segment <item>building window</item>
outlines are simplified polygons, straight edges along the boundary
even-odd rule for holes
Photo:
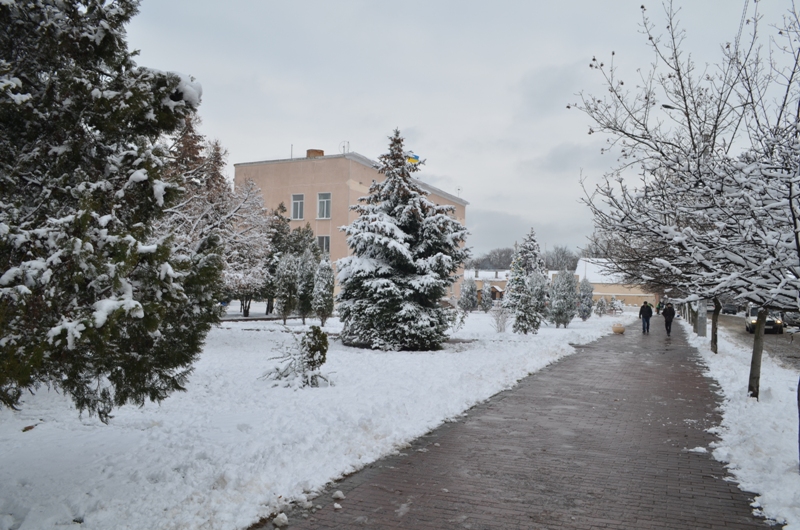
[[[330,236],[317,236],[317,241],[320,248],[324,253],[330,253]]]
[[[318,193],[318,219],[331,219],[331,193]]]
[[[304,217],[304,194],[292,194],[292,220],[302,220]]]

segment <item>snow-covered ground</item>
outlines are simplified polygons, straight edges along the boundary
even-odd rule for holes
[[[536,337],[494,332],[489,316],[475,312],[443,351],[427,353],[380,352],[347,348],[333,340],[323,371],[336,383],[333,387],[293,390],[260,378],[277,363],[269,359],[281,353],[304,327],[292,319],[287,329],[273,321],[225,322],[212,332],[185,393],[175,394],[161,404],[119,408],[109,426],[77,413],[63,396],[43,390],[27,398],[20,412],[0,410],[0,530],[53,528],[110,529],[241,529],[322,487],[326,483],[383,456],[555,360],[574,351],[568,343],[586,343],[609,332],[612,321],[636,319],[635,314],[573,322],[568,329],[543,328]],[[797,374],[784,373],[765,359],[762,402],[735,399],[741,383],[727,383],[725,377],[747,378],[739,356],[722,354],[707,362],[727,393],[732,386],[722,430],[723,442],[714,452],[733,461],[732,471],[748,489],[758,492],[767,515],[798,523],[796,459],[796,410],[783,401],[794,396]],[[340,325],[334,318],[326,328],[334,333]]]
[[[755,505],[766,517],[788,524],[784,530],[800,530],[800,468],[798,464],[798,405],[797,400],[798,372],[782,368],[766,352],[762,359],[759,400],[747,397],[748,381],[752,348],[739,343],[724,330],[720,330],[718,340],[718,355],[710,351],[710,321],[706,337],[695,337],[687,323],[679,319],[690,338],[690,342],[700,351],[710,374],[720,384],[723,397],[722,413],[723,420],[717,431],[722,440],[712,449],[714,458],[725,463],[743,490],[757,493]]]

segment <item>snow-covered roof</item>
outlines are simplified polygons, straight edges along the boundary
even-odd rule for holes
[[[592,284],[619,284],[623,283],[622,277],[618,274],[609,273],[604,270],[604,264],[608,263],[608,259],[598,258],[580,258],[577,265],[575,273],[579,276],[580,280],[587,278]]]
[[[477,277],[475,269],[466,269],[464,275],[464,279],[487,280],[507,280],[510,270],[477,270]]]

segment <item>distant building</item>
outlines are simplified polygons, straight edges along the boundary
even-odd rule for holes
[[[606,272],[603,266],[609,260],[598,258],[581,258],[578,262],[575,273],[580,282],[586,277],[594,288],[594,301],[598,300],[604,296],[608,302],[614,296],[625,305],[641,305],[645,300],[654,304],[658,302],[658,295],[646,292],[640,286],[624,284],[619,275]]]
[[[350,224],[356,217],[356,213],[350,210],[350,206],[357,204],[358,198],[368,195],[372,181],[382,181],[385,177],[374,168],[378,163],[355,152],[325,156],[323,150],[309,149],[305,158],[299,158],[238,163],[234,164],[235,172],[234,180],[237,187],[250,178],[262,189],[265,207],[275,210],[282,202],[286,207],[292,229],[310,224],[321,250],[329,253],[333,262],[350,254],[345,235],[339,228]],[[466,226],[466,207],[469,202],[414,178],[415,183],[428,192],[428,199],[437,204],[455,206],[453,217]],[[458,289],[451,294],[460,294]]]
[[[464,279],[473,279],[476,283],[479,301],[482,297],[482,290],[485,282],[490,284],[491,290],[492,300],[501,300],[504,296],[510,270],[491,270],[469,269],[464,272]]]

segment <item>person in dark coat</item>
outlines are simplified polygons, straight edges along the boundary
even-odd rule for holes
[[[639,313],[639,318],[642,318],[643,333],[649,334],[650,320],[653,314],[652,305],[651,307],[646,300],[641,307]]]
[[[667,335],[669,338],[671,331],[672,323],[676,313],[674,308],[672,304],[668,303],[666,307],[662,312],[664,319]]]

